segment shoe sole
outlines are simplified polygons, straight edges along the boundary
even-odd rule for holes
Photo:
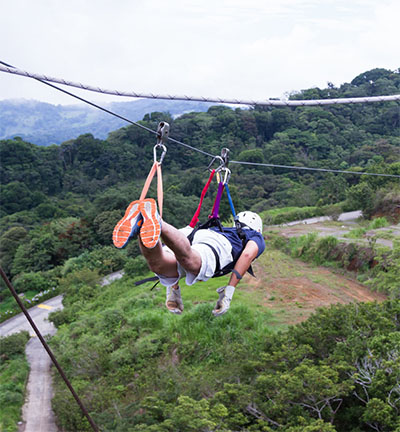
[[[161,225],[157,217],[157,207],[156,203],[154,199],[145,199],[140,204],[140,211],[143,217],[143,223],[140,232],[140,237],[142,242],[145,247],[150,249],[155,247],[158,242],[161,232]]]
[[[130,238],[137,236],[138,233],[142,224],[142,219],[139,218],[140,214],[139,206],[140,202],[138,200],[134,200],[128,207],[122,219],[118,222],[113,231],[113,244],[118,248],[123,248],[128,242]],[[137,219],[132,226],[132,219],[137,218]]]
[[[167,301],[166,304],[167,309],[172,313],[177,314],[182,314],[183,310],[183,305],[181,310],[176,302],[172,301]]]

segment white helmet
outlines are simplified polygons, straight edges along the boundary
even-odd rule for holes
[[[249,211],[245,211],[238,214],[237,217],[239,221],[247,226],[252,229],[258,232],[262,232],[262,221],[261,217],[257,214],[253,212]]]

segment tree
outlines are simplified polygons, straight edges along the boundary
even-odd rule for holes
[[[27,235],[26,229],[22,227],[13,227],[4,233],[0,238],[0,258],[1,266],[7,274],[10,274],[12,263],[16,252],[20,244],[23,242]]]

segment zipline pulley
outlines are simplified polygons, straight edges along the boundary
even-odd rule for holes
[[[221,151],[221,157],[223,161],[225,167],[227,168],[229,163],[229,154],[230,150],[227,148],[223,148]]]
[[[157,162],[157,149],[161,147],[162,153],[160,159],[158,163],[161,165],[166,154],[167,150],[166,146],[164,144],[167,139],[168,139],[169,133],[169,124],[166,122],[161,122],[158,124],[157,131],[157,142],[153,149],[154,162]]]

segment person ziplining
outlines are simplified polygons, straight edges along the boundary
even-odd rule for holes
[[[166,306],[171,313],[181,314],[184,308],[178,280],[185,277],[186,285],[190,285],[232,272],[228,285],[217,289],[219,297],[212,313],[216,317],[228,311],[236,287],[247,271],[252,273],[251,264],[265,249],[265,243],[262,233],[262,221],[259,215],[249,210],[236,215],[228,187],[229,171],[223,163],[220,168],[225,172],[224,181],[218,173],[218,191],[211,214],[207,222],[195,228],[204,196],[216,170],[212,170],[210,177],[203,191],[198,208],[190,224],[186,228],[178,229],[162,219],[162,187],[161,164],[166,152],[163,141],[168,134],[168,123],[161,122],[158,128],[159,137],[154,148],[154,162],[146,181],[140,198],[130,203],[123,217],[116,225],[113,232],[113,242],[116,247],[123,248],[131,239],[138,238],[141,251],[151,271],[155,273],[162,285],[166,286]],[[222,227],[218,214],[223,189],[226,189],[234,220],[234,227]],[[157,172],[158,186],[158,209],[155,199],[145,197],[155,172]],[[157,147],[164,151],[158,163],[156,156]]]

